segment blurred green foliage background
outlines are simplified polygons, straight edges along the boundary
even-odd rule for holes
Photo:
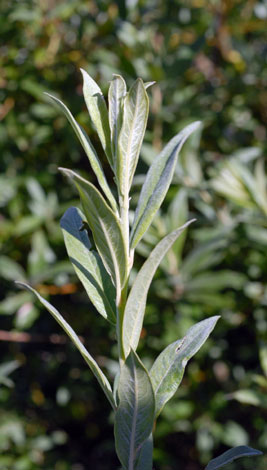
[[[58,219],[71,204],[78,204],[77,193],[57,171],[58,166],[70,167],[91,178],[88,162],[65,118],[56,111],[42,92],[48,91],[60,97],[87,131],[98,151],[100,146],[90,124],[82,96],[82,81],[79,67],[85,68],[106,92],[113,73],[123,74],[129,86],[137,76],[158,82],[150,89],[151,109],[147,131],[132,195],[133,208],[149,163],[165,143],[187,123],[197,119],[203,121],[203,128],[184,148],[167,200],[139,248],[135,263],[138,268],[159,238],[192,216],[198,219],[184,237],[179,239],[162,264],[152,285],[139,352],[148,365],[168,343],[182,336],[193,323],[216,313],[222,316],[211,338],[188,366],[184,380],[175,397],[166,407],[157,424],[154,456],[156,470],[200,470],[210,458],[234,445],[247,444],[267,452],[266,410],[267,404],[267,324],[266,249],[267,245],[266,142],[267,95],[266,38],[267,5],[265,0],[131,0],[121,1],[45,0],[2,0],[0,20],[1,39],[0,52],[0,207],[1,282],[0,291],[0,470],[113,470],[119,467],[114,450],[112,428],[113,417],[102,393],[82,359],[69,343],[55,322],[29,294],[16,289],[13,280],[27,280],[54,304],[83,338],[89,350],[112,379],[116,354],[114,334],[89,303],[67,259]],[[250,460],[230,465],[229,470],[256,468]],[[257,460],[257,470],[266,468],[264,457]]]

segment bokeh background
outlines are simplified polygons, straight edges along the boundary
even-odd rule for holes
[[[150,292],[139,354],[148,366],[167,344],[182,336],[192,324],[211,315],[220,314],[222,318],[206,344],[189,364],[181,386],[158,420],[155,436],[154,466],[156,470],[200,470],[214,456],[234,445],[248,444],[266,452],[267,442],[266,410],[267,404],[267,320],[266,315],[267,293],[267,209],[265,156],[266,152],[267,84],[266,0],[131,0],[125,1],[39,0],[1,0],[0,91],[0,207],[0,278],[0,470],[113,470],[119,467],[113,444],[113,416],[102,392],[86,365],[55,322],[30,294],[15,287],[13,280],[27,280],[56,306],[84,340],[89,350],[112,380],[116,353],[114,333],[88,302],[67,258],[58,221],[68,206],[79,204],[75,190],[57,171],[58,166],[70,167],[92,179],[88,161],[65,118],[56,111],[42,92],[49,91],[62,99],[85,128],[97,149],[101,150],[84,105],[80,67],[86,69],[106,93],[113,73],[121,73],[130,86],[137,76],[158,82],[149,91],[151,102],[150,117],[132,194],[132,208],[149,164],[164,144],[185,125],[197,119],[203,122],[202,129],[184,148],[166,201],[138,250],[135,263],[138,269],[157,241],[167,232],[193,216],[198,220],[167,256],[157,273]],[[228,469],[264,469],[267,465],[264,457],[233,464]]]

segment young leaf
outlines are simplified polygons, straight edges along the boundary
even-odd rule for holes
[[[92,168],[97,178],[99,184],[104,193],[111,205],[114,211],[117,212],[117,204],[115,199],[110,189],[105,177],[102,166],[99,160],[95,150],[89,138],[84,130],[78,123],[74,118],[72,114],[62,101],[57,98],[47,93],[44,93],[48,96],[53,100],[53,102],[67,118],[75,132],[88,157]]]
[[[67,251],[71,262],[91,301],[100,314],[112,323],[116,325],[116,304],[115,306],[116,292],[110,277],[106,271],[99,255],[92,249],[88,235],[86,230],[82,230],[82,225],[85,218],[76,207],[70,207],[65,213],[60,222]]]
[[[114,163],[115,168],[116,164],[118,152],[118,138],[122,123],[122,101],[126,94],[126,85],[124,79],[119,75],[114,74],[112,80],[110,84],[108,96],[109,102],[109,122],[111,133],[111,141]]]
[[[101,90],[97,84],[89,75],[85,70],[81,69],[83,76],[83,92],[85,100],[89,114],[97,132],[103,148],[105,152],[109,162],[113,169],[113,161],[111,148],[110,129],[109,125],[108,112],[105,101],[104,97]]]
[[[190,224],[195,220],[193,219],[164,237],[155,247],[148,258],[143,265],[138,274],[134,282],[127,300],[124,313],[123,322],[123,346],[125,357],[129,354],[130,349],[136,350],[139,340],[142,327],[148,290],[156,270],[158,267],[162,259],[174,242],[188,226]]]
[[[190,328],[185,336],[182,340],[178,340],[166,347],[156,360],[150,371],[150,375],[156,399],[156,416],[158,416],[166,403],[175,393],[182,379],[187,362],[193,357],[207,339],[219,318],[219,316],[214,316],[198,323]]]
[[[99,367],[95,360],[92,357],[82,343],[77,335],[72,328],[66,321],[59,312],[34,289],[30,286],[25,283],[19,282],[15,282],[20,286],[34,293],[39,300],[44,306],[48,310],[63,329],[72,341],[81,354],[82,356],[97,379],[112,407],[115,409],[115,405],[114,401],[111,387],[106,377]]]
[[[137,164],[146,126],[149,108],[149,103],[142,79],[137,79],[129,91],[124,101],[123,112],[123,121],[121,131],[119,137],[119,153],[116,165],[116,174],[119,185],[120,194],[126,196],[128,195]]]
[[[216,470],[232,462],[232,461],[241,457],[245,457],[262,455],[262,452],[244,445],[242,446],[238,446],[227,451],[222,454],[218,457],[214,459],[211,460],[205,468],[205,470]]]
[[[137,207],[135,213],[134,220],[131,232],[131,248],[134,249],[148,228],[152,221],[155,214],[161,205],[169,188],[173,175],[179,153],[184,143],[194,130],[195,131],[201,123],[198,121],[187,126],[176,136],[171,140],[154,160],[148,172],[142,188]]]
[[[106,269],[110,274],[119,295],[126,279],[127,271],[127,253],[119,221],[114,213],[107,204],[102,196],[95,186],[81,177],[71,170],[60,168],[67,176],[74,180],[80,194],[81,200],[86,218],[93,235],[94,241]]]
[[[153,390],[148,373],[137,355],[132,350],[125,363],[122,365],[118,392],[119,396],[119,405],[115,417],[115,443],[118,456],[125,470],[132,470],[141,468],[136,466],[142,447],[152,432],[154,417],[155,402]]]

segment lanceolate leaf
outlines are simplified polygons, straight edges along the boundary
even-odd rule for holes
[[[115,168],[116,164],[118,152],[118,138],[122,123],[122,101],[126,94],[126,85],[124,79],[119,75],[114,74],[112,80],[110,84],[108,97],[109,101],[109,121],[111,133],[111,140],[114,163]]]
[[[182,340],[178,340],[168,346],[157,358],[150,371],[150,375],[156,399],[156,416],[158,416],[166,403],[173,396],[182,380],[185,368],[189,360],[197,352],[207,339],[219,318],[219,316],[214,316],[198,323],[190,328],[185,336]]]
[[[251,457],[262,455],[262,452],[247,446],[238,446],[236,447],[231,449],[223,453],[223,454],[216,458],[210,461],[206,467],[205,470],[216,470],[232,462],[232,461],[241,457],[246,457],[253,456]]]
[[[100,139],[103,148],[105,152],[109,162],[113,169],[113,161],[111,148],[110,129],[109,125],[108,112],[105,101],[104,97],[101,90],[95,81],[91,78],[87,72],[81,69],[83,76],[83,92],[86,104],[92,121]]]
[[[145,441],[140,450],[138,458],[135,466],[135,470],[150,470],[152,469],[153,457],[153,439],[152,432],[146,441]]]
[[[156,270],[158,267],[162,259],[174,242],[193,220],[192,220],[175,230],[166,236],[159,242],[141,268],[134,282],[126,303],[123,321],[123,346],[125,357],[129,354],[130,349],[136,350],[139,340],[142,327],[148,290]]]
[[[102,196],[95,186],[81,177],[71,170],[61,168],[61,170],[74,181],[79,191],[84,212],[90,228],[92,232],[95,244],[101,257],[106,269],[110,274],[119,295],[126,279],[127,259],[127,254],[125,245],[119,222],[116,216],[107,204]]]
[[[70,260],[92,303],[102,316],[114,324],[116,323],[116,307],[115,303],[116,295],[116,291],[109,275],[106,270],[98,253],[93,250],[86,230],[81,228],[85,219],[82,213],[75,207],[70,207],[65,213],[60,222],[66,247]]]
[[[53,102],[67,118],[75,132],[88,157],[92,168],[97,178],[98,182],[100,186],[115,212],[117,211],[117,204],[115,199],[110,189],[105,177],[102,166],[99,160],[95,150],[89,138],[83,128],[80,126],[64,103],[57,98],[47,93],[44,93],[48,96],[53,100]]]
[[[115,416],[115,443],[118,456],[125,470],[137,470],[137,468],[141,470],[141,466],[136,466],[143,445],[151,434],[154,420],[154,410],[155,404],[153,390],[149,376],[146,370],[137,355],[132,350],[125,363],[122,365],[118,392],[119,396],[119,406]]]
[[[106,377],[101,370],[96,362],[89,353],[82,343],[77,335],[72,328],[66,321],[59,312],[34,289],[30,286],[26,284],[21,282],[17,282],[17,284],[24,288],[25,288],[34,293],[39,300],[44,306],[48,310],[70,338],[83,357],[86,362],[94,374],[107,397],[113,408],[115,409],[115,404],[113,399],[112,390],[110,385]]]
[[[154,160],[148,172],[142,188],[135,214],[134,220],[131,232],[131,248],[134,249],[150,225],[155,214],[161,205],[169,188],[173,175],[179,153],[184,143],[194,130],[195,131],[201,123],[198,121],[189,125],[170,141]]]
[[[123,112],[123,122],[119,138],[119,155],[116,164],[116,174],[121,195],[128,195],[138,160],[146,126],[149,108],[149,103],[142,79],[137,79],[129,91],[124,101]]]

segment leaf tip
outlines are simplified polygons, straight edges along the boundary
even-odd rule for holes
[[[62,167],[58,167],[58,170],[66,176],[71,179],[75,178],[74,177],[73,171]]]
[[[53,95],[48,92],[43,92],[44,96],[45,94],[49,99],[54,100],[58,100],[58,98],[57,98]]]
[[[20,281],[14,281],[15,284],[20,288],[24,289],[31,290],[31,288],[27,283]]]
[[[86,77],[87,73],[83,68],[80,68],[81,73],[82,73],[84,79]]]

